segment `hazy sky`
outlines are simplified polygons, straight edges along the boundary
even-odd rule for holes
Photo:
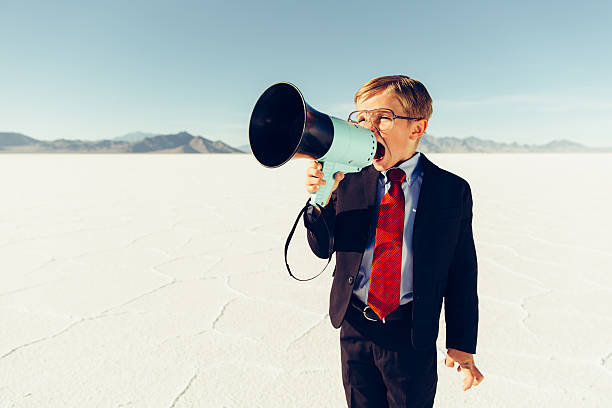
[[[608,1],[443,1],[190,1],[186,0],[62,1],[0,0],[0,131],[15,131],[40,139],[108,139],[133,131],[173,133],[185,130],[214,140],[219,139],[233,145],[246,144],[249,115],[259,95],[270,85],[281,80],[295,83],[302,91],[311,106],[343,119],[351,111],[354,92],[366,81],[376,76],[402,73],[424,82],[435,103],[428,131],[434,136],[479,137],[498,141],[542,144],[561,137],[592,146],[612,146],[612,3]]]

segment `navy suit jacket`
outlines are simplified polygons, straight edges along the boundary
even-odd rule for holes
[[[464,179],[437,166],[421,153],[420,166],[424,172],[422,185],[418,201],[413,233],[413,299],[411,340],[414,347],[420,349],[434,346],[438,335],[441,307],[444,298],[446,329],[446,347],[475,354],[478,322],[477,262],[472,230],[472,198],[469,184]],[[375,205],[377,179],[380,173],[371,165],[356,173],[347,173],[330,200],[319,215],[313,208],[305,214],[304,221],[308,230],[307,235],[311,250],[320,258],[328,258],[331,251],[336,253],[336,261],[330,298],[329,316],[334,327],[340,327],[344,319],[367,242]],[[328,228],[323,225],[323,217]]]

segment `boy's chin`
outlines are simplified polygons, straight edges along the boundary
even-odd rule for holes
[[[392,166],[388,164],[388,161],[386,157],[381,160],[374,160],[372,164],[375,169],[380,172],[386,170]]]

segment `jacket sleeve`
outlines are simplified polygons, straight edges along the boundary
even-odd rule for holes
[[[310,206],[304,213],[304,224],[307,230],[307,238],[311,249],[316,256],[323,259],[327,259],[335,252],[334,245],[335,209],[337,196],[335,190],[332,194],[328,204],[324,207]]]
[[[463,204],[460,231],[454,255],[449,271],[444,301],[446,328],[446,347],[455,349],[469,353],[475,354],[477,337],[478,323],[477,269],[477,260],[472,229],[472,199],[470,185],[466,183],[463,193]]]

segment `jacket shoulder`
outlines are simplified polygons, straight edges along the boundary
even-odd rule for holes
[[[438,179],[438,183],[451,188],[465,190],[469,190],[470,186],[467,180],[458,175],[440,167],[435,164],[426,158],[425,157],[426,165],[429,171],[435,174],[437,179]]]
[[[450,171],[439,167],[433,163],[426,159],[425,180],[430,179],[430,186],[433,186],[435,201],[441,206],[465,208],[471,206],[471,189],[467,180],[460,176]]]
[[[438,167],[439,171],[439,175],[444,182],[454,186],[458,188],[468,189],[470,188],[469,183],[467,180],[456,174],[444,169]]]

